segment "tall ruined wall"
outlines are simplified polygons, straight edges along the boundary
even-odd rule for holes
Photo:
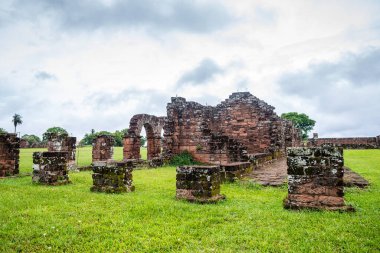
[[[164,154],[169,156],[173,154],[177,154],[185,150],[191,152],[196,159],[203,162],[222,163],[241,161],[247,160],[247,154],[266,153],[276,153],[284,152],[286,145],[296,146],[300,141],[294,138],[296,131],[292,124],[279,118],[274,112],[274,108],[247,92],[241,92],[239,93],[234,93],[226,100],[215,107],[202,105],[194,102],[187,102],[184,98],[176,97],[167,106],[167,117],[164,128]]]
[[[14,134],[13,134],[4,133],[0,134],[0,177],[11,176],[19,173],[19,155],[20,139]]]
[[[318,134],[315,134],[315,138],[309,139],[309,146],[316,146],[318,147],[323,145],[324,144],[333,144],[334,146],[341,147],[347,149],[376,149],[380,148],[380,136],[374,137],[363,137],[341,138],[318,138]]]

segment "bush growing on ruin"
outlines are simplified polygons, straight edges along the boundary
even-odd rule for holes
[[[201,164],[195,160],[191,154],[187,151],[183,151],[183,152],[177,155],[173,156],[169,162],[170,165],[173,166],[191,165]]]
[[[0,129],[0,133],[7,133],[7,131],[5,129],[1,128]]]
[[[287,113],[283,113],[281,116],[281,118],[292,121],[294,125],[302,131],[302,137],[303,139],[307,139],[308,137],[308,133],[312,130],[315,125],[316,121],[312,119],[309,118],[309,116],[303,113],[291,112]]]

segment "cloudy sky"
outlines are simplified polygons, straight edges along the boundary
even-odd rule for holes
[[[143,113],[165,115],[170,97],[178,95],[203,104],[215,105],[235,91],[248,91],[275,107],[278,114],[291,111],[304,112],[317,121],[315,129],[321,137],[342,136],[374,136],[380,133],[380,1],[376,0],[314,0],[283,0],[279,1],[231,0],[187,0],[0,0],[0,127],[12,132],[11,116],[15,113],[21,114],[24,122],[18,129],[22,133],[41,135],[50,126],[61,126],[79,138],[92,129],[112,131],[128,127],[129,120],[134,114]]]

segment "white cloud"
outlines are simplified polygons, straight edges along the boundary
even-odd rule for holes
[[[0,40],[0,127],[12,130],[11,115],[19,112],[24,118],[24,123],[18,129],[24,133],[40,134],[50,126],[61,125],[79,138],[92,128],[99,130],[114,130],[128,127],[130,117],[137,113],[163,114],[171,96],[179,95],[191,100],[214,105],[235,91],[249,91],[277,108],[277,112],[296,111],[308,113],[317,120],[317,130],[321,136],[375,135],[380,122],[369,118],[378,107],[373,98],[378,92],[378,86],[349,86],[352,91],[342,98],[330,100],[340,95],[346,84],[343,80],[334,82],[335,87],[327,93],[319,92],[306,101],[297,96],[308,92],[311,83],[323,87],[317,81],[332,77],[336,72],[342,75],[342,70],[336,71],[343,54],[359,55],[369,47],[380,48],[380,4],[374,1],[278,1],[274,2],[245,0],[195,1],[141,1],[137,4],[130,1],[107,0],[99,1],[52,1],[41,0],[30,2],[16,0],[0,2],[0,37],[5,39]],[[280,87],[283,77],[297,72],[300,85],[311,70],[313,74],[305,84],[305,90],[295,88],[292,93]],[[177,82],[196,69],[204,59],[208,59],[212,72],[200,81],[196,78],[187,81],[178,87]],[[370,78],[363,65],[352,66],[352,73],[361,78],[349,77],[352,83],[357,84]],[[318,75],[313,65],[324,63],[326,76]],[[356,100],[357,107],[346,106],[346,99]],[[157,9],[158,2],[162,8]]]

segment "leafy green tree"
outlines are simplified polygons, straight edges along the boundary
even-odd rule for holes
[[[0,129],[0,133],[7,133],[7,131],[5,129],[1,128]]]
[[[17,124],[18,125],[23,123],[22,118],[22,116],[18,114],[14,114],[13,119],[12,117],[12,121],[14,125],[14,132],[16,133]]]
[[[142,136],[140,140],[140,146],[143,147],[144,147],[145,144],[147,140],[146,137]]]
[[[291,112],[287,113],[283,113],[281,116],[281,118],[286,119],[292,121],[295,126],[301,130],[303,139],[305,139],[308,137],[308,133],[312,130],[315,125],[316,121],[312,119],[309,118],[309,116],[303,113]]]
[[[25,139],[29,144],[29,146],[33,146],[41,143],[41,139],[37,136],[32,134],[30,135],[26,134],[22,136],[22,139]]]
[[[114,138],[115,142],[114,146],[123,146],[123,138],[125,134],[126,132],[127,134],[128,129],[118,130],[113,133],[107,131],[103,131],[95,132],[94,128],[93,130],[92,128],[91,133],[86,133],[83,139],[80,141],[80,145],[92,145],[93,140],[95,139],[97,135],[110,135]]]
[[[68,133],[64,128],[60,127],[52,127],[48,129],[47,129],[43,135],[43,142],[46,142],[48,139],[48,135],[51,133],[55,133],[59,135],[63,134],[67,134],[68,136]]]
[[[115,146],[117,146],[122,147],[123,145],[123,138],[126,133],[127,133],[128,129],[121,129],[123,130],[118,130],[113,133],[113,135],[115,142]]]

